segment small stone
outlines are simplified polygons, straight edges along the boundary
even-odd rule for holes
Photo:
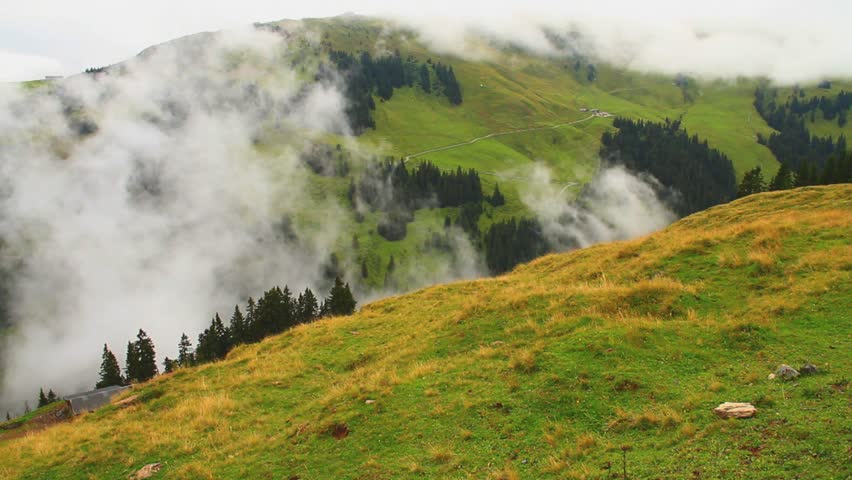
[[[782,364],[776,369],[775,373],[776,377],[786,381],[792,380],[796,378],[800,375],[798,371],[786,364]]]
[[[725,402],[716,407],[713,411],[716,415],[722,418],[749,418],[754,416],[756,412],[756,407],[749,403]]]
[[[776,379],[776,375],[774,373],[770,373],[767,378],[769,379],[767,380],[774,380]]]
[[[115,403],[114,405],[115,405],[120,408],[124,408],[134,404],[137,403],[138,399],[139,399],[139,395],[133,395],[131,396],[126,398],[122,400]]]
[[[368,405],[376,403],[376,400],[370,399],[369,399],[365,401],[365,404],[369,404]]]
[[[817,368],[814,364],[810,363],[806,363],[806,364],[802,366],[799,370],[799,372],[803,375],[809,375],[816,374],[818,370]]]
[[[150,478],[161,469],[162,465],[159,463],[153,463],[144,466],[138,471],[129,478],[137,480],[142,480]]]

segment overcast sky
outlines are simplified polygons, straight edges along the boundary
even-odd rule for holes
[[[814,0],[803,3],[784,0],[717,0],[713,1],[663,0],[626,1],[598,0],[578,2],[559,1],[462,2],[455,0],[433,0],[429,2],[409,2],[397,0],[317,0],[304,2],[287,0],[149,0],[145,2],[126,2],[111,0],[30,0],[23,2],[8,2],[0,11],[0,80],[18,80],[38,78],[48,74],[67,75],[89,67],[114,63],[134,55],[148,46],[199,31],[232,28],[258,21],[333,16],[348,12],[372,15],[415,17],[432,16],[455,17],[480,22],[488,18],[594,18],[599,23],[612,16],[646,23],[659,23],[662,29],[686,18],[702,18],[729,19],[750,22],[756,26],[804,24],[826,30],[845,30],[845,24],[852,16],[852,3],[844,0]],[[852,62],[848,57],[838,61]]]

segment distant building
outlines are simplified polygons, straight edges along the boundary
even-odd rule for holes
[[[94,410],[110,403],[111,399],[117,394],[130,388],[129,386],[112,386],[63,397],[71,406],[72,410],[75,415]]]
[[[60,80],[64,78],[63,76],[55,75],[47,75],[49,76],[45,76],[44,80],[49,81],[53,81]]]
[[[581,108],[580,111],[583,112],[587,112],[590,110],[587,108]]]

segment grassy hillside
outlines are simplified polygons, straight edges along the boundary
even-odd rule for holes
[[[848,449],[852,428],[848,395],[852,282],[852,186],[844,185],[756,195],[697,214],[648,237],[544,257],[502,277],[439,286],[367,305],[355,316],[320,321],[232,352],[225,361],[160,377],[126,394],[140,396],[131,407],[108,407],[30,436],[0,442],[0,478],[123,478],[151,461],[165,464],[156,478],[610,478],[620,474],[624,454],[630,478],[845,478],[852,475]],[[710,410],[723,401],[748,401],[758,406],[757,417],[747,420],[719,420]],[[797,366],[807,361],[817,364],[819,373],[786,383],[766,379],[781,362]]]
[[[580,108],[599,108],[617,115],[656,121],[679,118],[686,129],[731,157],[738,177],[758,164],[771,177],[779,167],[770,150],[756,142],[757,132],[768,136],[771,131],[752,105],[757,79],[733,82],[690,82],[687,87],[678,87],[670,76],[633,72],[599,64],[595,81],[589,81],[583,68],[576,72],[572,58],[541,58],[513,49],[497,48],[484,42],[479,46],[490,54],[488,60],[476,61],[435,53],[408,31],[391,28],[384,21],[361,17],[308,20],[308,26],[321,32],[323,47],[352,52],[367,51],[376,54],[399,51],[404,58],[411,56],[422,62],[451,64],[462,86],[464,100],[461,106],[453,106],[435,88],[430,94],[417,87],[398,88],[388,102],[376,97],[375,126],[359,138],[359,143],[367,149],[400,158],[444,146],[462,143],[491,134],[577,122],[590,116]],[[412,161],[430,161],[445,169],[476,168],[482,175],[484,191],[489,195],[497,182],[507,197],[507,204],[482,217],[480,228],[485,232],[492,222],[531,214],[519,199],[534,165],[543,164],[551,169],[553,181],[576,191],[592,178],[597,168],[601,134],[612,127],[612,118],[594,118],[558,128],[504,135],[451,149],[416,156]],[[413,236],[399,242],[387,242],[376,233],[376,219],[368,218],[364,224],[354,225],[363,246],[355,256],[368,261],[371,285],[380,285],[390,255],[403,262],[423,255],[417,251],[446,214],[455,215],[455,208],[437,215],[421,212],[412,227]],[[348,235],[339,244],[345,253]]]

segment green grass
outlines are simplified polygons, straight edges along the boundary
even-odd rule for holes
[[[852,428],[848,413],[850,296],[852,264],[852,187],[844,185],[756,195],[688,217],[661,232],[640,239],[544,257],[501,277],[439,286],[369,304],[354,316],[323,320],[234,351],[224,361],[163,376],[135,388],[141,403],[122,409],[109,407],[27,437],[0,443],[0,475],[4,478],[122,478],[151,461],[165,465],[156,478],[329,478],[352,479],[413,478],[608,478],[621,472],[622,447],[626,447],[629,478],[845,478],[851,474],[847,448]],[[723,401],[749,401],[758,407],[757,417],[746,420],[719,420],[710,410]],[[807,361],[817,364],[820,373],[786,383],[766,379],[780,362],[797,366]]]
[[[688,109],[683,117],[683,125],[692,134],[697,134],[708,141],[712,147],[719,149],[731,158],[739,177],[756,166],[760,166],[766,176],[773,176],[777,171],[779,164],[769,149],[757,143],[757,134],[761,133],[767,137],[773,130],[768,126],[754,109],[752,105],[754,86],[751,82],[740,81],[735,84],[717,83],[701,87],[700,94]]]

